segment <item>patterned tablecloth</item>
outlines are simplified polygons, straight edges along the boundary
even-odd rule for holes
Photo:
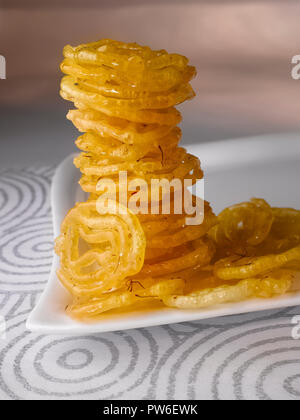
[[[49,199],[49,189],[54,167],[14,171],[2,170],[0,176],[0,314],[5,319],[6,333],[0,336],[0,399],[300,399],[300,341],[292,338],[292,318],[300,313],[300,307],[182,324],[80,337],[44,336],[29,333],[25,328],[25,321],[47,281],[53,252],[51,213]]]

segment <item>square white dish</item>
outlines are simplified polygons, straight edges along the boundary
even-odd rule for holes
[[[300,134],[280,134],[195,145],[187,147],[190,153],[199,156],[205,173],[205,197],[210,203],[217,214],[226,206],[255,197],[265,198],[272,206],[300,208],[299,182],[300,178]],[[159,308],[152,310],[137,310],[117,314],[108,314],[98,321],[91,323],[83,323],[70,319],[65,313],[65,308],[71,297],[60,284],[55,273],[60,261],[55,255],[48,283],[37,305],[27,320],[27,328],[34,332],[46,334],[81,335],[136,328],[204,319],[272,309],[300,305],[300,273],[295,279],[293,291],[283,296],[272,299],[253,299],[241,302],[215,306],[204,310],[179,310],[168,308]],[[73,165],[73,156],[69,156],[57,168],[53,181],[51,193],[51,201],[53,214],[54,236],[58,236],[62,219],[75,202],[84,200],[85,196],[78,186],[79,172]]]

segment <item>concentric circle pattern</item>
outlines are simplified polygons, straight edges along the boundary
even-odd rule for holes
[[[81,337],[38,336],[25,331],[25,321],[48,278],[52,256],[52,228],[49,204],[49,189],[53,167],[20,171],[0,171],[0,315],[5,318],[6,336],[0,334],[0,399],[158,399],[272,399],[300,400],[300,340],[292,339],[292,318],[300,313],[300,307],[167,326]]]
[[[0,179],[0,227],[1,231],[0,242],[0,291],[9,293],[16,292],[34,292],[41,291],[48,277],[53,251],[52,243],[53,237],[49,198],[49,189],[53,168],[44,168],[37,170],[9,171],[2,171]]]

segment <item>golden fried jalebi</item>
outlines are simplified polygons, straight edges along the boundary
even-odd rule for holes
[[[224,210],[218,217],[219,223],[210,230],[209,236],[215,243],[217,248],[216,261],[214,267],[214,272],[217,277],[227,281],[247,278],[263,274],[280,267],[298,264],[300,260],[300,230],[299,226],[300,212],[296,210],[272,208],[262,199],[253,199],[249,202],[236,205]],[[228,255],[224,258],[218,259],[222,253]]]
[[[245,279],[254,276],[263,274],[269,272],[270,270],[282,267],[294,261],[300,260],[300,246],[298,246],[282,253],[259,256],[236,258],[236,256],[231,257],[218,261],[215,265],[215,275],[219,278],[225,280]]]
[[[235,285],[229,285],[227,284],[212,288],[201,290],[185,295],[173,295],[163,297],[163,302],[168,306],[183,309],[190,309],[203,308],[214,305],[225,303],[241,301],[242,300],[253,297],[268,298],[277,295],[283,294],[290,289],[292,282],[292,274],[289,272],[282,272],[272,274],[267,278],[261,277],[253,278],[249,278],[242,280]]]
[[[100,211],[99,204],[92,201],[78,204],[68,213],[63,222],[60,235],[56,241],[56,252],[60,256],[61,266],[58,275],[63,284],[76,296],[98,296],[105,292],[119,288],[124,279],[139,272],[143,265],[146,242],[144,233],[137,217],[126,208],[121,208],[120,203],[117,210],[114,202],[107,202],[102,215]]]
[[[78,319],[94,319],[106,311],[130,306],[146,301],[162,300],[165,305],[180,308],[197,308],[254,297],[269,297],[287,292],[291,284],[292,270],[300,266],[300,215],[296,210],[273,208],[262,199],[253,199],[248,203],[242,203],[226,209],[216,218],[209,204],[190,193],[188,189],[204,176],[198,159],[179,146],[181,113],[174,107],[195,95],[190,83],[197,71],[189,65],[186,57],[163,50],[152,50],[134,43],[125,43],[106,39],[74,47],[69,45],[64,48],[61,69],[64,74],[61,84],[61,97],[74,103],[76,109],[70,110],[67,116],[82,134],[75,143],[82,152],[73,161],[82,174],[80,182],[82,189],[90,195],[86,202],[77,204],[65,217],[55,248],[60,258],[59,279],[74,297],[67,309],[69,315]]]
[[[272,210],[266,201],[261,199],[253,199],[249,202],[243,203],[229,207],[221,212],[218,217],[219,223],[210,230],[209,235],[216,243],[220,248],[225,249],[243,248],[257,245],[264,241],[264,240],[269,234],[274,218]]]
[[[260,246],[259,250],[261,254],[270,253],[278,253],[286,251],[300,244],[300,211],[292,209],[286,208],[272,208],[272,212],[274,220],[272,226],[270,233],[268,237]]]
[[[127,287],[100,297],[91,298],[90,300],[76,301],[67,308],[67,312],[73,317],[86,319],[95,317],[102,313],[113,309],[127,307],[137,303],[142,300],[143,302],[158,299],[162,299],[164,296],[176,293],[177,294],[183,293],[185,282],[181,279],[175,279],[156,279],[155,282],[144,279],[142,283],[138,281],[130,280],[127,283]]]
[[[291,288],[294,270],[300,270],[300,210],[272,208],[262,199],[253,199],[248,203],[242,203],[224,210],[218,217],[219,223],[211,229],[208,235],[215,243],[217,250],[214,259],[214,264],[207,267],[207,275],[202,279],[204,271],[196,272],[196,278],[191,271],[187,273],[189,277],[193,276],[194,289],[192,293],[181,295],[165,296],[162,301],[168,306],[184,309],[203,308],[213,305],[230,302],[234,302],[254,297],[267,298],[285,293]],[[222,254],[232,254],[222,260],[217,257]]]
[[[166,259],[162,261],[156,260],[150,262],[146,262],[141,270],[137,276],[137,277],[144,276],[151,276],[156,277],[162,275],[166,275],[176,273],[182,270],[193,267],[198,266],[207,266],[212,258],[214,252],[214,248],[210,242],[206,242],[199,240],[193,242],[190,244],[191,250],[185,252],[180,256],[176,258]]]

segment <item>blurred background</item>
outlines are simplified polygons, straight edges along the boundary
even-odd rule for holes
[[[199,71],[193,85],[198,97],[182,106],[185,144],[267,133],[300,130],[299,105],[300,82],[291,78],[291,58],[300,52],[300,0],[94,0],[0,0],[0,53],[7,58],[7,80],[0,80],[0,166],[7,166],[57,163],[74,149],[73,142],[78,133],[64,117],[71,104],[59,98],[59,83],[61,76],[59,69],[63,46],[69,43],[74,45],[104,38],[132,41],[186,55]]]

